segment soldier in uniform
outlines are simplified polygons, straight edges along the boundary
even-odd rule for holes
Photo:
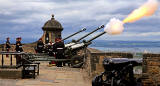
[[[58,38],[55,40],[57,40],[55,44],[53,44],[53,50],[54,48],[53,52],[54,51],[56,55],[56,59],[63,59],[64,57],[64,42],[60,39],[62,38]],[[57,62],[56,65],[58,67],[62,67],[62,62]]]
[[[54,55],[53,52],[53,43],[51,42],[49,43],[48,44],[48,52],[49,56],[53,56]]]
[[[42,53],[44,48],[44,42],[43,44],[42,39],[41,37],[37,43],[37,50],[35,50],[39,53]]]
[[[22,52],[23,50],[21,42],[21,37],[19,37],[18,39],[17,37],[16,46],[16,51],[18,52]]]
[[[16,52],[23,52],[21,41],[21,37],[17,38],[16,39],[16,49],[15,47]],[[21,60],[21,56],[20,55],[16,55],[16,64],[20,64]]]
[[[50,42],[48,45],[48,52],[49,56],[54,56],[55,58],[55,50],[54,52],[53,47],[54,43]],[[50,67],[56,65],[55,61],[50,61],[49,64]]]
[[[5,46],[6,44],[6,50],[8,53],[11,47],[10,44],[10,40],[9,42],[10,38],[9,37],[5,39],[7,39]],[[8,57],[8,55],[5,56]]]

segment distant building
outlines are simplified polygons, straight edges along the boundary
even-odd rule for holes
[[[48,20],[44,25],[42,28],[42,29],[44,32],[42,38],[43,42],[46,44],[50,42],[55,42],[55,38],[60,37],[61,37],[61,33],[63,29],[62,25],[56,20],[55,19],[53,14],[51,20]]]

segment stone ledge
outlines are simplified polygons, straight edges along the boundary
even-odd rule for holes
[[[22,78],[22,69],[0,69],[0,78],[9,79],[17,79]]]

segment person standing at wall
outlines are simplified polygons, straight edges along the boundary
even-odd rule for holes
[[[55,44],[53,44],[53,48],[55,52],[56,59],[63,59],[65,55],[64,54],[64,42],[60,39],[62,38],[57,38],[57,40]],[[56,62],[56,66],[58,67],[62,67],[62,62]]]
[[[23,52],[23,50],[21,40],[22,40],[21,37],[18,37],[16,40],[16,51],[19,52]]]
[[[37,47],[36,52],[38,53],[42,53],[44,49],[44,44],[42,40],[42,38],[40,38],[37,43]]]
[[[19,38],[16,38],[16,49],[15,47],[16,52],[23,52],[23,50],[21,42],[21,37],[17,37]],[[16,55],[16,63],[19,64],[21,63],[21,56],[20,55]]]
[[[5,47],[7,52],[9,52],[10,48],[11,48],[10,43],[9,39],[10,40],[9,36],[7,39],[6,37],[6,42]],[[8,54],[5,56],[8,57]]]

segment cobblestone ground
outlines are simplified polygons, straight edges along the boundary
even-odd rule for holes
[[[35,78],[37,79],[30,78],[32,79],[0,79],[0,86],[91,86],[91,82],[87,77],[86,79],[85,74],[82,69],[73,68],[65,67],[61,67],[59,68],[55,66],[51,67],[49,67],[48,68],[47,63],[41,63],[40,68],[40,75]]]

